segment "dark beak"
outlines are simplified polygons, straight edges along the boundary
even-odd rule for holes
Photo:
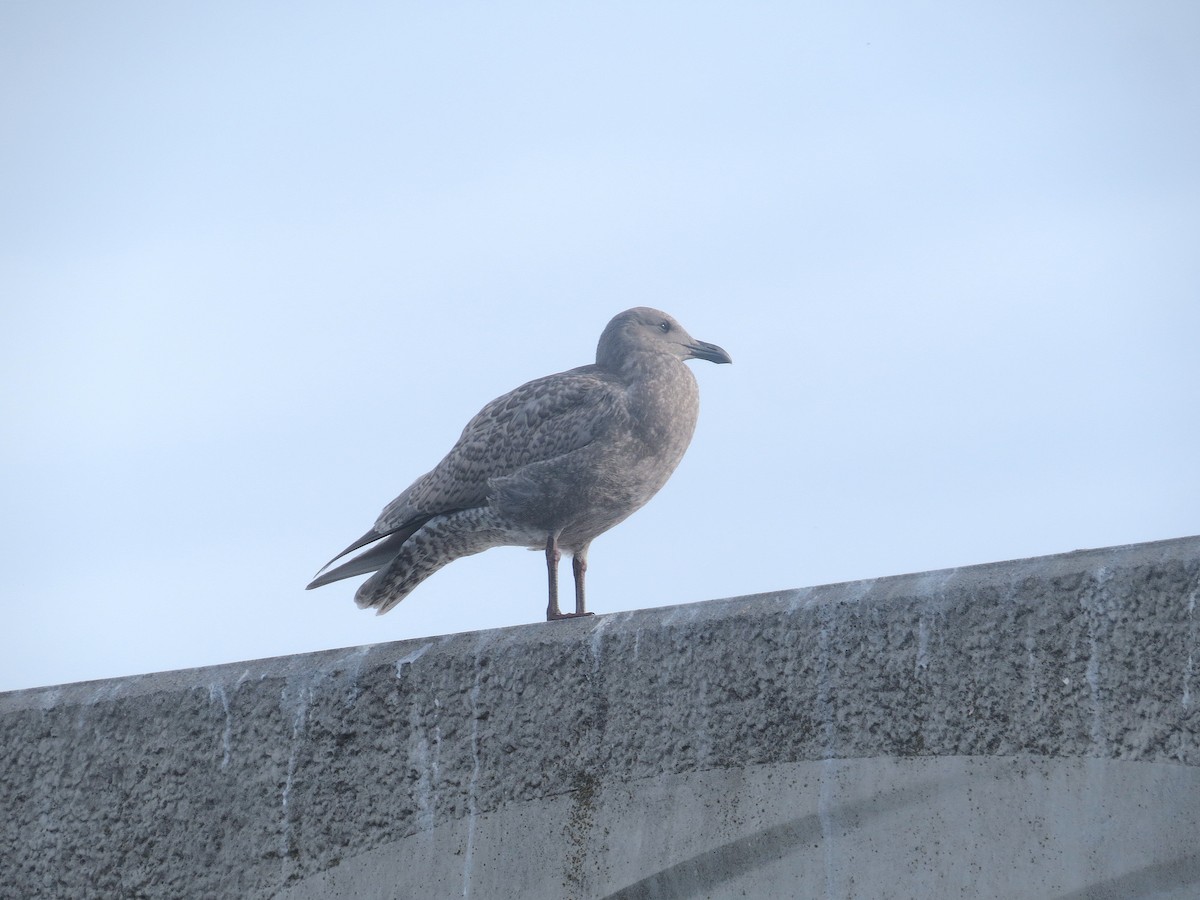
[[[723,363],[728,364],[732,363],[732,358],[724,349],[714,344],[702,341],[686,345],[690,358],[701,359],[716,363]]]

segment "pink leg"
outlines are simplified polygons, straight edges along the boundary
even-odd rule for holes
[[[585,611],[584,576],[586,569],[586,548],[573,556],[572,565],[575,582],[575,613],[565,613],[560,610],[558,603],[558,585],[557,568],[561,556],[555,536],[551,535],[547,540],[546,553],[549,581],[549,603],[547,611],[547,621],[593,615]]]
[[[558,565],[561,555],[558,549],[555,535],[551,534],[547,539],[545,552],[548,572],[548,584],[549,596],[547,612],[547,622],[564,617],[559,609],[558,598]]]
[[[575,586],[576,616],[591,615],[585,611],[585,576],[587,568],[586,548],[573,556],[572,564]]]

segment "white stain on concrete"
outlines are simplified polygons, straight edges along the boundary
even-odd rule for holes
[[[822,854],[824,869],[825,895],[830,900],[838,896],[837,891],[835,825],[833,811],[836,800],[836,792],[840,760],[828,756],[821,764],[820,788],[818,802],[818,816],[821,832]]]
[[[1085,595],[1082,600],[1083,607],[1090,613],[1088,624],[1089,644],[1089,654],[1085,672],[1085,680],[1089,689],[1092,712],[1090,731],[1090,737],[1094,747],[1103,752],[1107,744],[1103,714],[1103,700],[1102,667],[1100,633],[1100,621],[1105,617],[1107,610],[1101,591],[1105,583],[1112,577],[1106,568],[1102,567],[1096,571],[1097,590],[1089,596]]]
[[[395,668],[397,678],[402,678],[404,674],[404,667],[411,665],[419,659],[433,646],[433,642],[429,642],[403,656],[396,661]]]
[[[209,689],[210,701],[219,701],[223,708],[225,720],[222,737],[222,746],[223,754],[219,769],[226,770],[230,764],[231,754],[232,718],[228,698],[223,685],[214,682]]]
[[[440,723],[441,701],[434,697],[432,717],[433,725],[429,726],[422,704],[414,703],[410,709],[409,721],[412,734],[416,735],[412,753],[412,761],[417,773],[417,781],[414,789],[417,808],[417,826],[422,833],[430,833],[437,824],[437,802],[442,741]]]
[[[1190,648],[1192,643],[1189,639],[1189,650],[1185,666],[1183,680],[1183,689],[1181,702],[1184,709],[1190,709],[1192,700],[1191,683],[1194,673],[1194,655]],[[1193,591],[1189,596],[1187,606],[1187,614],[1190,623],[1193,618],[1196,604],[1197,592]],[[1189,636],[1194,634],[1194,624],[1189,624]]]
[[[915,669],[914,675],[920,676],[928,667],[928,657],[930,634],[930,627],[927,614],[921,613],[918,622],[918,636]]]
[[[471,897],[471,878],[477,830],[478,804],[478,787],[481,771],[479,724],[479,701],[482,683],[482,654],[485,642],[481,641],[477,647],[474,659],[474,678],[470,695],[472,770],[469,781],[467,801],[468,813],[467,836],[463,867],[463,898]]]
[[[610,623],[612,617],[607,616],[600,619],[596,624],[589,637],[589,648],[593,663],[593,672],[598,671],[600,663],[602,646],[602,636],[604,631]]]
[[[292,729],[289,755],[284,785],[281,798],[282,818],[281,843],[281,855],[284,859],[288,858],[291,836],[291,820],[289,808],[290,795],[294,782],[300,745],[306,724],[308,709],[312,696],[312,681],[296,688],[289,678],[281,693],[281,705],[286,709],[292,705]],[[294,691],[294,697],[289,695]]]

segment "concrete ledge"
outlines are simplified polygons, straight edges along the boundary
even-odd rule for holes
[[[1,741],[0,895],[19,897],[733,897],[1194,897],[1200,895],[1200,750],[1193,670],[1200,651],[1195,605],[1200,593],[1200,537],[696,604],[0,695]]]

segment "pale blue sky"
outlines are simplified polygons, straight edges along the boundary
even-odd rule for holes
[[[369,527],[382,505],[438,460],[482,403],[530,378],[590,361],[606,320],[630,305],[658,305],[735,357],[732,368],[693,363],[703,394],[697,438],[673,480],[648,507],[592,546],[588,600],[601,613],[1200,533],[1200,360],[1200,6],[1190,2],[413,4],[25,3],[0,3],[0,357],[5,627],[0,632],[0,690],[200,665],[536,621],[545,615],[543,560],[519,549],[494,550],[443,569],[382,619],[354,608],[355,580],[305,593],[316,568]]]

